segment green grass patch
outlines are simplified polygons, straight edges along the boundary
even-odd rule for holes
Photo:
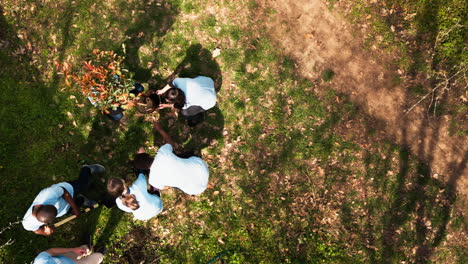
[[[255,2],[156,1],[118,1],[96,4],[92,1],[71,2],[58,0],[53,6],[40,8],[30,1],[6,1],[0,31],[12,44],[0,52],[0,82],[2,103],[0,133],[0,170],[4,176],[0,196],[2,203],[0,227],[21,218],[37,192],[53,183],[75,179],[82,164],[101,163],[108,168],[105,176],[95,181],[101,188],[108,176],[124,177],[130,182],[136,178],[127,162],[141,145],[154,155],[163,139],[152,131],[151,124],[133,110],[125,111],[126,120],[122,126],[112,122],[91,106],[79,92],[65,87],[51,64],[52,60],[69,60],[79,64],[94,48],[109,49],[121,53],[123,43],[127,50],[127,63],[145,86],[158,86],[175,71],[183,77],[210,76],[218,85],[218,105],[208,111],[204,123],[190,130],[182,121],[161,112],[162,124],[185,149],[198,151],[209,164],[211,188],[200,196],[192,197],[173,189],[163,192],[164,212],[148,222],[136,221],[116,208],[99,208],[62,227],[50,238],[39,237],[16,226],[2,234],[1,243],[15,238],[14,244],[0,248],[1,263],[29,263],[38,253],[51,247],[72,247],[80,244],[80,236],[87,231],[94,233],[93,243],[109,247],[106,263],[139,263],[143,262],[174,263],[291,263],[377,263],[387,261],[416,261],[410,250],[421,243],[438,246],[445,238],[444,228],[450,219],[451,203],[444,184],[428,177],[428,171],[405,150],[391,144],[372,143],[364,149],[360,143],[345,140],[337,131],[343,122],[359,117],[359,109],[333,90],[319,98],[313,91],[311,82],[296,75],[295,61],[280,52],[268,38],[225,17],[237,17],[240,12],[258,8]],[[422,217],[429,219],[440,236],[421,236],[418,212],[423,207]],[[32,42],[39,51],[16,54],[28,41]],[[322,75],[324,81],[330,82],[336,74],[328,68]],[[457,217],[451,223],[454,228],[461,226]],[[214,48],[219,48],[220,55],[213,59]],[[386,234],[395,237],[395,241],[385,241]],[[22,10],[21,16],[13,15]]]

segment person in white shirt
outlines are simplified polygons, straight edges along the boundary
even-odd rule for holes
[[[160,147],[154,159],[142,150],[134,157],[134,166],[138,169],[145,170],[149,170],[149,184],[157,190],[161,190],[167,187],[175,187],[190,195],[198,195],[205,191],[208,185],[209,174],[209,170],[207,165],[201,158],[194,156],[187,158],[181,158],[173,153],[173,147],[175,144],[166,132],[162,128],[160,123],[155,123],[154,127],[162,136],[164,140],[169,143]]]
[[[132,213],[135,219],[142,220],[147,220],[159,214],[163,208],[163,203],[158,195],[148,193],[146,177],[143,173],[139,173],[137,180],[128,188],[123,180],[119,178],[111,178],[108,180],[107,189],[109,193],[115,197],[117,196],[116,201],[118,208],[126,212]]]
[[[199,76],[195,78],[177,78],[171,83],[162,89],[157,91],[157,94],[165,100],[165,103],[159,105],[159,109],[169,107],[180,110],[180,113],[187,119],[189,126],[194,126],[202,121],[203,121],[204,112],[214,107],[217,100],[214,82],[211,78],[203,76]]]
[[[95,173],[103,173],[106,169],[101,165],[96,164],[92,165],[87,165],[83,166],[80,172],[79,179],[77,180],[55,184],[43,190],[37,195],[32,204],[27,211],[22,221],[23,227],[28,230],[40,235],[50,236],[54,231],[54,226],[50,224],[58,217],[65,215],[71,208],[74,215],[78,217],[81,213],[79,207],[74,199],[80,193],[85,191],[89,187],[91,179],[89,178]]]

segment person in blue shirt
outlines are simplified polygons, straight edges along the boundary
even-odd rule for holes
[[[51,224],[56,217],[64,216],[71,208],[72,213],[78,217],[81,213],[79,207],[75,199],[81,193],[85,191],[89,188],[91,180],[91,176],[96,173],[102,173],[106,170],[102,165],[96,164],[83,166],[80,172],[79,179],[77,180],[55,184],[41,191],[36,197],[24,216],[22,223],[23,227],[28,231],[32,231],[37,234],[47,236],[51,235],[54,231],[54,226]]]
[[[40,253],[34,260],[33,264],[98,264],[102,262],[103,258],[103,254],[99,252],[91,253],[89,247],[86,245],[81,245],[83,246],[72,248],[51,248],[47,250]]]
[[[109,178],[107,186],[108,193],[116,197],[116,203],[119,209],[126,212],[132,213],[135,219],[142,220],[147,220],[159,214],[163,208],[163,204],[159,196],[148,192],[147,181],[144,173],[139,173],[137,180],[129,187],[127,187],[123,179],[117,178]]]
[[[214,81],[209,77],[203,76],[199,76],[195,78],[176,78],[170,83],[160,90],[156,91],[157,95],[161,96],[165,102],[159,105],[159,109],[166,108],[171,108],[179,110],[182,115],[187,119],[187,124],[190,126],[194,126],[202,122],[206,111],[212,108],[216,105],[217,99]]]

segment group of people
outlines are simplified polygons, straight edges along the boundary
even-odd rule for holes
[[[115,203],[120,210],[133,214],[134,219],[147,220],[159,214],[163,209],[163,203],[161,199],[161,192],[165,189],[171,187],[179,189],[189,195],[199,195],[208,187],[209,171],[208,166],[199,156],[179,156],[174,153],[175,144],[169,135],[157,121],[154,125],[154,129],[159,132],[165,142],[154,157],[145,152],[143,147],[138,150],[131,163],[137,174],[137,179],[130,185],[122,179],[117,177],[110,177],[107,182],[107,193],[115,199]],[[36,197],[23,218],[22,224],[25,229],[40,235],[49,236],[55,231],[54,220],[70,212],[77,217],[81,214],[81,207],[92,208],[96,203],[82,194],[89,189],[93,177],[106,171],[103,165],[97,164],[84,165],[81,169],[77,180],[59,183],[42,190]],[[204,112],[216,105],[216,93],[213,80],[208,77],[200,76],[195,78],[176,78],[163,89],[144,94],[139,93],[144,97],[150,94],[158,95],[158,102],[151,100],[154,106],[149,106],[152,110],[166,108],[172,108],[179,112],[187,121],[188,125],[193,126],[201,122]],[[103,259],[104,247],[91,254],[91,244],[73,248],[52,248],[40,253],[34,260],[34,264],[51,263],[100,263]]]

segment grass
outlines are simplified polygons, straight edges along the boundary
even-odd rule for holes
[[[329,82],[330,81],[334,78],[335,74],[331,69],[326,69],[326,70],[322,72],[322,78],[325,82]]]
[[[431,258],[434,251],[454,254],[451,248],[438,249],[448,232],[455,235],[461,230],[460,216],[451,220],[455,201],[448,186],[433,178],[415,158],[403,148],[375,139],[369,146],[352,138],[346,140],[342,127],[347,121],[361,122],[359,110],[343,96],[332,91],[316,94],[312,83],[296,75],[294,61],[280,53],[268,38],[258,33],[259,28],[248,28],[249,8],[256,9],[255,2],[217,3],[210,1],[157,1],[102,1],[97,10],[94,1],[69,2],[57,1],[54,6],[42,7],[28,1],[7,1],[2,5],[5,15],[0,18],[0,40],[9,39],[10,45],[0,50],[0,80],[2,91],[0,166],[3,178],[0,197],[4,205],[1,210],[0,226],[4,226],[22,216],[39,190],[56,182],[75,179],[82,164],[101,163],[107,167],[106,177],[116,176],[134,180],[128,161],[142,144],[154,155],[163,140],[151,131],[151,124],[133,111],[127,111],[124,125],[115,124],[93,109],[78,92],[64,88],[52,65],[52,60],[69,60],[76,63],[86,58],[93,48],[109,49],[121,52],[123,42],[127,49],[127,63],[145,86],[158,87],[175,69],[183,76],[207,75],[220,84],[217,107],[208,111],[206,122],[192,130],[166,112],[160,112],[163,125],[183,148],[199,151],[210,166],[210,188],[198,197],[190,197],[176,190],[163,192],[164,210],[158,217],[147,222],[133,221],[132,217],[116,209],[100,208],[61,228],[51,238],[39,237],[16,226],[2,233],[1,244],[11,238],[16,242],[0,249],[0,261],[4,263],[29,263],[38,253],[51,247],[70,247],[79,245],[81,234],[87,231],[94,233],[94,243],[110,248],[105,263],[138,263],[142,261],[164,263],[268,263],[377,263],[389,260],[415,262]],[[211,53],[217,47],[222,52],[213,59]],[[35,46],[18,54],[30,41]],[[22,10],[20,18],[13,15],[15,10]],[[332,80],[334,73],[330,72],[323,77]],[[422,219],[431,221],[430,231]],[[462,253],[457,253],[460,260],[467,257]],[[28,32],[20,39],[17,32]],[[95,183],[102,188],[101,178]],[[413,248],[422,249],[413,254]]]
[[[465,36],[463,23],[466,19],[467,7],[464,1],[438,1],[434,0],[424,1],[387,0],[378,2],[366,1],[342,1],[340,12],[344,12],[349,21],[357,25],[367,24],[370,29],[365,38],[365,48],[373,46],[395,54],[395,66],[391,66],[389,70],[398,71],[402,78],[402,83],[407,83],[408,86],[421,86],[417,93],[410,89],[409,95],[412,101],[416,102],[424,95],[431,92],[434,86],[459,72],[466,73],[467,54],[464,42]],[[440,113],[427,112],[434,120],[439,116],[444,115],[449,117],[452,129],[451,136],[466,135],[467,131],[463,126],[464,118],[467,112],[456,111],[466,103],[460,99],[466,91],[466,82],[461,78],[452,78],[456,80],[449,85],[448,90],[435,92],[434,95],[445,99],[437,103],[442,109],[435,109]],[[423,103],[427,109],[435,108],[434,103],[426,99]],[[329,4],[332,8],[337,2],[329,0]]]

